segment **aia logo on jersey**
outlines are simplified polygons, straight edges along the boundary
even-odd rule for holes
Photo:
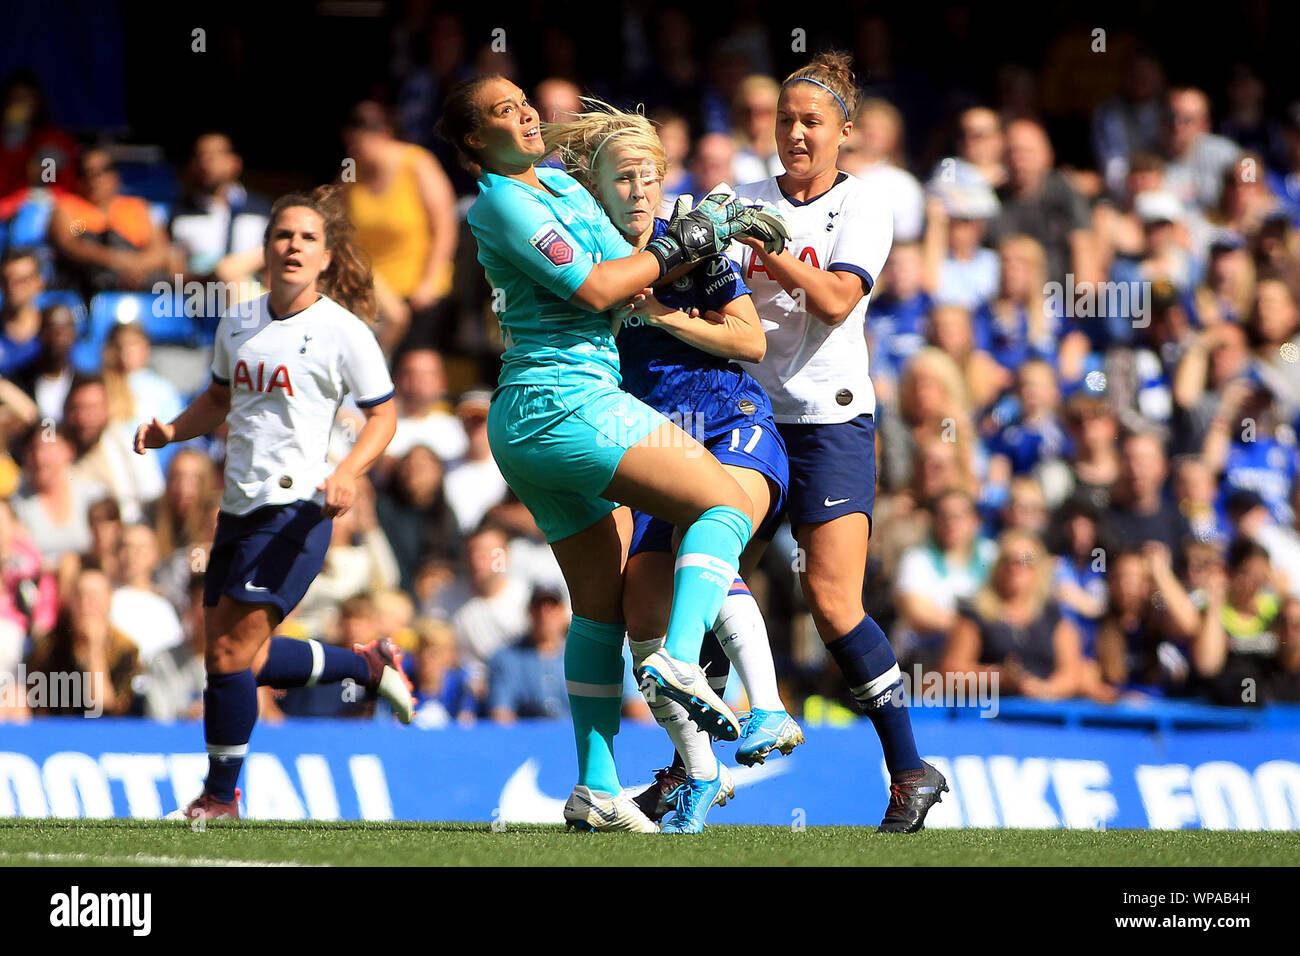
[[[554,228],[545,228],[534,234],[530,241],[553,265],[562,266],[569,264],[573,261],[573,247]]]
[[[289,397],[293,397],[293,390],[288,369],[283,365],[277,365],[267,374],[266,364],[260,361],[257,365],[255,382],[247,363],[241,359],[236,363],[233,379],[233,388],[243,387],[249,390],[270,394],[277,388],[284,390]]]
[[[770,278],[759,257],[754,255],[747,266],[744,278],[748,280],[753,278],[756,273],[761,273],[766,277]],[[798,259],[811,265],[815,268],[821,268],[815,249],[806,246],[798,253]]]

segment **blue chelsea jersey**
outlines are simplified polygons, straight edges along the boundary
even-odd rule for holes
[[[1294,516],[1289,501],[1290,491],[1300,471],[1300,455],[1294,445],[1281,442],[1272,436],[1260,435],[1253,441],[1234,441],[1229,450],[1220,491],[1220,504],[1225,511],[1227,499],[1234,491],[1245,490],[1255,491],[1268,507],[1275,521],[1282,526],[1291,525]]]
[[[708,438],[731,429],[738,414],[744,418],[771,416],[771,401],[755,379],[734,362],[696,348],[663,329],[643,323],[638,315],[623,323],[616,339],[625,390],[680,424],[691,423]],[[695,268],[672,283],[656,288],[655,295],[664,305],[687,312],[697,308],[702,315],[708,311],[720,311],[727,303],[750,292],[730,260],[724,256],[714,256],[699,263]],[[667,221],[656,219],[653,238],[667,232]]]

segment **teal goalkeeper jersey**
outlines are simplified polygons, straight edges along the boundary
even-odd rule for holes
[[[546,188],[541,190],[497,174],[483,173],[478,182],[480,194],[468,213],[468,221],[478,245],[478,259],[486,271],[505,345],[499,385],[558,385],[568,387],[597,382],[620,384],[618,353],[607,312],[589,312],[567,302],[597,263],[630,255],[633,250],[589,192],[571,176],[558,169],[538,167],[538,176]]]

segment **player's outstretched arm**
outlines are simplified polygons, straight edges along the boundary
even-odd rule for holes
[[[135,436],[134,449],[137,454],[143,455],[147,449],[161,448],[172,442],[181,442],[213,432],[222,424],[230,410],[230,388],[213,381],[205,391],[170,423],[163,423],[156,418],[138,428]]]

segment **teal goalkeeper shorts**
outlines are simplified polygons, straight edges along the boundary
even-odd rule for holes
[[[488,433],[492,453],[508,485],[529,509],[548,542],[555,542],[590,527],[618,505],[602,498],[625,451],[669,421],[661,413],[612,384],[569,388],[523,384],[500,386],[494,394],[488,417]]]

